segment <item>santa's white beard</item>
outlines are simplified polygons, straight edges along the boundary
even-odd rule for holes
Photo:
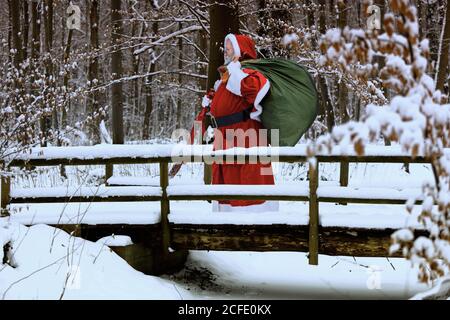
[[[232,60],[232,58],[226,55],[224,55],[224,64],[225,66],[229,64]]]

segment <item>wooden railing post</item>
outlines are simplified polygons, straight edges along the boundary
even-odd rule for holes
[[[162,242],[163,258],[167,258],[169,254],[170,238],[170,232],[168,216],[170,211],[169,200],[167,194],[167,189],[169,180],[168,175],[168,162],[160,162],[159,167],[160,165],[160,185],[162,189],[161,210],[161,230],[162,234],[161,236]]]
[[[343,159],[340,163],[340,186],[343,187],[344,187],[348,186],[349,176],[349,163],[348,161]],[[347,202],[340,202],[341,205],[347,205]]]
[[[8,206],[10,202],[11,179],[9,176],[3,175],[0,174],[0,216],[8,216],[9,214],[8,210]],[[0,164],[0,169],[4,171],[4,164],[2,161]]]
[[[315,165],[310,162],[309,165],[309,187],[310,191],[309,204],[309,264],[314,265],[318,265],[319,238],[319,205],[317,196],[318,180],[319,163],[317,160]]]
[[[113,164],[106,164],[105,169],[105,183],[106,187],[108,184],[107,182],[109,178],[111,178],[113,175]]]
[[[212,180],[212,166],[209,164],[204,163],[204,184],[207,185],[211,184]]]

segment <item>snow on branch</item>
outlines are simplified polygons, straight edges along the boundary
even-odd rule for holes
[[[133,53],[134,55],[138,55],[143,53],[152,48],[153,46],[158,45],[165,42],[166,41],[181,35],[195,31],[201,30],[203,28],[200,26],[191,26],[178,30],[172,33],[162,37],[157,40],[146,45],[141,48],[134,51]]]
[[[342,31],[338,29],[329,30],[324,36],[321,43],[322,56],[320,61],[324,65],[335,65],[361,79],[367,81],[372,77],[380,77],[384,87],[395,94],[392,100],[383,106],[368,104],[364,119],[360,122],[351,122],[334,128],[331,134],[321,137],[313,148],[314,153],[332,149],[337,145],[353,149],[357,154],[362,155],[366,152],[366,145],[379,139],[381,135],[400,145],[402,149],[413,157],[422,154],[431,161],[436,182],[435,186],[424,185],[423,191],[425,199],[419,221],[429,233],[428,237],[421,236],[415,239],[413,230],[406,229],[394,234],[392,251],[401,250],[420,270],[420,281],[429,282],[448,273],[450,265],[450,179],[450,155],[446,150],[450,143],[450,104],[445,104],[445,97],[436,89],[434,80],[426,74],[429,55],[428,40],[419,41],[419,29],[417,15],[417,10],[410,0],[390,0],[390,8],[395,14],[386,14],[384,21],[384,33],[379,35],[376,31],[346,28]],[[382,56],[385,60],[384,67],[374,63],[374,56]]]

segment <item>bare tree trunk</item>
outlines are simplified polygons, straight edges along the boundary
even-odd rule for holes
[[[142,139],[145,140],[149,139],[150,133],[150,121],[153,109],[153,96],[152,85],[153,77],[152,73],[154,73],[156,69],[156,60],[155,62],[156,57],[154,52],[151,53],[149,65],[150,64],[149,71],[150,75],[146,77],[145,89],[146,93],[145,101],[146,101],[144,116],[144,122],[143,126]],[[152,30],[154,35],[158,35],[158,22],[154,21],[152,25]]]
[[[361,117],[361,99],[358,97],[356,97],[355,111],[355,115],[354,117],[355,121],[360,121]]]
[[[348,90],[346,84],[342,80],[339,84],[339,89],[338,98],[340,118],[341,124],[349,121],[349,116],[347,111],[348,99]],[[347,24],[347,8],[343,0],[339,0],[338,5],[339,14],[338,17],[338,26],[342,31]]]
[[[447,3],[446,12],[442,33],[440,44],[440,48],[436,79],[436,88],[442,92],[444,91],[444,85],[449,75],[448,70],[449,57],[450,35],[450,3]]]
[[[380,8],[381,21],[379,33],[380,34],[384,33],[384,16],[386,11],[386,7],[385,0],[375,0],[374,3],[376,5]],[[385,56],[383,55],[375,55],[374,58],[374,63],[378,64],[380,69],[382,69],[385,65]],[[386,92],[383,87],[382,89],[384,93]]]
[[[94,88],[97,83],[99,74],[98,48],[99,46],[99,0],[91,0],[90,3],[89,13],[90,29],[90,54],[88,72],[88,79],[90,88]],[[87,114],[92,116],[92,121],[89,125],[88,129],[90,138],[93,144],[98,144],[101,142],[100,133],[100,116],[95,114],[99,111],[99,95],[98,91],[93,91],[89,96],[87,107]]]
[[[435,74],[436,68],[436,63],[438,59],[439,43],[439,35],[436,30],[439,26],[440,21],[436,21],[436,12],[439,6],[439,1],[430,2],[430,3],[425,7],[427,8],[426,15],[427,32],[426,36],[429,40],[430,44],[430,53],[431,63],[433,67],[433,74]]]
[[[199,39],[199,47],[201,51],[207,55],[208,53],[208,44],[207,33],[203,30],[201,30],[198,35]],[[197,81],[199,81],[199,87],[200,87],[202,91],[206,92],[209,88],[207,86],[207,79],[201,79],[201,78]],[[208,70],[206,65],[202,64],[200,67],[199,74],[203,75],[207,75]],[[200,97],[204,96],[201,92]],[[195,113],[197,114],[197,109]],[[199,103],[199,107],[200,109],[200,105]]]
[[[38,3],[36,1],[32,1],[31,4],[31,25],[32,31],[31,56],[32,60],[36,60],[38,57],[40,53],[40,29],[41,25],[39,17],[38,7]]]
[[[140,86],[141,78],[136,78],[130,83],[132,91],[132,97],[131,95],[132,105],[133,105],[132,110],[128,112],[127,123],[127,128],[134,128],[133,123],[138,123],[140,118],[141,112]],[[133,1],[128,1],[128,15],[132,18],[131,25],[131,37],[133,38],[142,37],[145,27],[145,23],[142,23],[142,27],[140,29],[139,21],[133,17]],[[134,50],[134,45],[132,45],[129,50],[131,59],[131,63],[133,75],[139,75],[140,63],[141,55],[133,55]],[[137,44],[137,42],[133,40],[133,44]],[[141,10],[138,6],[137,10]]]
[[[64,53],[64,64],[67,64],[69,60],[72,42],[73,33],[73,29],[69,29],[65,50]],[[62,112],[61,123],[64,129],[67,125],[67,114],[66,107],[68,110],[70,102],[68,95],[66,95],[65,100],[65,101]],[[69,82],[69,72],[66,70],[64,74],[63,84],[65,88],[68,88]]]
[[[51,54],[51,50],[53,42],[53,0],[44,0],[43,5],[44,29],[45,30],[44,37],[45,63],[45,69],[47,85],[52,86],[54,80],[51,79],[53,72],[53,64]],[[51,133],[52,118],[52,114],[44,113],[40,120],[41,131],[42,133],[41,146],[43,147],[47,146],[47,141],[50,137]],[[53,109],[53,105],[49,105],[50,109]],[[47,100],[46,102],[48,105],[50,101]]]
[[[223,52],[219,51],[223,43],[225,36],[229,33],[239,33],[239,14],[237,4],[232,0],[210,0],[209,14],[210,16],[210,36],[209,57],[208,74],[207,87],[209,88],[213,87],[215,82],[219,77],[217,69],[223,64]],[[205,164],[204,169],[204,184],[211,184],[211,166]]]
[[[30,64],[32,70],[36,70],[40,68],[38,61],[38,58],[40,54],[40,29],[41,25],[40,20],[40,16],[38,10],[38,3],[35,1],[31,1],[31,32],[30,55]],[[40,93],[35,83],[36,77],[36,73],[32,71],[30,75],[31,88],[31,93],[34,97],[38,97]],[[33,131],[36,129],[35,124],[33,124]]]
[[[179,73],[178,76],[178,84],[179,86],[177,98],[177,127],[180,128],[182,127],[182,89],[181,91],[183,78],[181,73]],[[181,37],[179,37],[178,42],[178,49],[179,53],[178,62],[178,70],[182,71],[183,65],[183,41]],[[183,29],[182,28],[182,24],[180,21],[179,26],[179,30]]]
[[[45,37],[45,51],[48,56],[47,57],[47,74],[49,75],[53,74],[53,63],[52,63],[50,55],[53,43],[53,0],[43,0],[45,1],[44,6],[44,15]]]
[[[13,59],[15,67],[18,68],[24,59],[22,39],[20,35],[21,31],[20,19],[21,1],[17,0],[10,0],[9,3],[10,15],[11,17],[12,47],[14,50]]]
[[[12,23],[13,25],[12,19],[11,0],[7,0],[8,2],[8,27],[8,46],[9,52],[12,52],[13,48],[12,33]],[[14,55],[10,54],[8,56],[8,62],[12,64],[14,60]]]
[[[259,0],[258,3],[258,9],[259,9],[258,13],[258,17],[259,25],[257,29],[257,33],[259,36],[263,36],[267,35],[268,29],[268,23],[270,16],[269,12],[267,9],[266,2],[268,1],[264,0]]]
[[[141,107],[140,108],[141,103],[140,86],[140,79],[138,78],[133,81],[133,95],[134,103],[133,118],[136,114],[136,116],[140,115]],[[133,72],[134,76],[139,74],[140,62],[140,55],[134,56],[132,54],[133,64]]]
[[[207,76],[208,70],[207,64],[208,60],[208,33],[203,29],[198,32],[197,40],[199,48],[201,52],[198,56],[199,61],[204,62],[199,66],[198,73],[204,76]],[[207,88],[207,78],[198,78],[198,85],[201,91],[203,91],[198,94],[201,99],[205,92],[212,88]],[[203,6],[208,3],[198,0],[196,0],[197,5],[200,7],[202,11],[207,9]],[[196,103],[195,106],[194,115],[199,113],[201,109],[201,103]]]
[[[111,70],[113,83],[111,87],[112,122],[113,132],[113,144],[124,144],[123,118],[123,90],[121,81],[113,81],[121,78],[123,72],[122,61],[122,54],[119,45],[121,39],[122,29],[121,0],[111,0],[111,25],[112,23],[111,39],[113,46],[113,50],[111,56]]]
[[[60,135],[61,127],[66,129],[67,123],[67,111],[70,107],[70,97],[66,92],[64,95],[64,102],[62,106],[61,125],[60,127],[58,121],[58,116],[55,109],[53,114],[54,124],[54,129],[57,130],[57,146],[62,146],[61,133]],[[63,59],[64,65],[68,65],[70,54],[72,42],[73,33],[73,29],[69,29],[67,39],[65,46]],[[63,84],[67,91],[68,90],[69,82],[69,71],[64,69]],[[60,175],[67,179],[66,168],[63,164],[60,167]],[[62,25],[63,31],[65,28],[65,19],[62,19]],[[64,34],[62,40],[64,43]]]
[[[312,27],[315,26],[315,22],[314,11],[312,7],[314,3],[313,4],[313,0],[305,0],[305,5],[304,7],[307,12],[307,20],[306,20],[308,28],[311,30]]]
[[[210,35],[209,58],[207,87],[212,88],[215,82],[219,77],[217,70],[223,63],[223,53],[220,49],[223,44],[225,36],[229,33],[239,33],[239,11],[236,3],[232,0],[218,0],[220,1],[210,0],[211,5],[209,9],[210,21]],[[210,173],[211,168],[209,166],[205,166],[205,184],[209,184],[211,181]]]
[[[211,88],[219,77],[217,69],[223,64],[223,52],[221,52],[220,48],[223,44],[225,36],[229,33],[238,33],[239,29],[239,20],[238,9],[235,0],[210,0],[209,14],[210,16],[210,36],[209,59],[207,87]]]
[[[29,12],[28,1],[24,1],[23,4],[23,52],[23,58],[27,60],[28,52],[28,44],[29,26],[29,22],[30,24],[29,17]]]
[[[320,75],[316,78],[318,79],[315,78],[316,86],[321,98],[320,97],[320,102],[318,105],[318,115],[322,118],[326,120],[327,117],[326,112],[325,103],[323,99],[322,98],[322,89],[321,91],[322,86],[321,85],[324,80]],[[310,30],[315,29],[316,29],[316,27],[315,22],[316,24],[314,13],[313,6],[315,6],[314,0],[306,0],[304,8],[308,11],[307,14],[307,26]],[[317,42],[315,38],[313,36],[312,41],[312,46],[314,49],[317,45]]]
[[[382,34],[384,31],[384,17],[386,10],[386,5],[385,0],[375,0],[375,5],[376,5],[380,8],[381,20],[381,28],[378,33]],[[374,62],[378,64],[380,69],[384,67],[386,62],[385,60],[385,56],[381,55],[378,55],[374,56]],[[383,137],[386,146],[390,146],[391,142],[387,137]],[[385,95],[387,91],[384,87],[383,87],[381,89]]]
[[[325,112],[328,131],[331,132],[335,124],[335,119],[333,107],[331,99],[329,94],[327,82],[325,77],[319,74],[318,77],[321,100],[320,98],[320,104],[322,104],[322,108]],[[325,34],[326,30],[326,0],[318,0],[320,7],[319,30],[321,34]]]
[[[424,24],[423,13],[423,5],[422,1],[418,0],[416,6],[417,4],[417,15],[419,27],[419,38],[422,39],[423,37]]]

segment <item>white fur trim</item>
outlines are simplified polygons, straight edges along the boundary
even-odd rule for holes
[[[241,55],[241,53],[239,45],[237,39],[235,35],[230,33],[225,37],[224,44],[224,51],[225,49],[226,41],[228,38],[231,42],[233,47],[234,53],[235,56],[240,57]]]
[[[270,83],[268,79],[267,80],[267,81],[259,91],[256,97],[254,102],[254,106],[257,110],[255,111],[250,114],[250,118],[257,121],[261,122],[260,116],[262,112],[262,107],[260,104],[262,100],[268,92],[270,88]]]
[[[212,201],[213,203],[212,211],[215,212],[275,212],[279,211],[279,201],[265,201],[265,203],[246,206],[232,206],[228,204],[221,204],[217,201]]]
[[[219,87],[222,82],[220,79],[218,80],[216,80],[213,87],[215,92],[216,91],[217,91]]]
[[[240,96],[242,96],[241,91],[241,81],[249,75],[240,69],[229,68],[230,71],[229,78],[226,85],[226,89],[233,93],[234,94]]]

